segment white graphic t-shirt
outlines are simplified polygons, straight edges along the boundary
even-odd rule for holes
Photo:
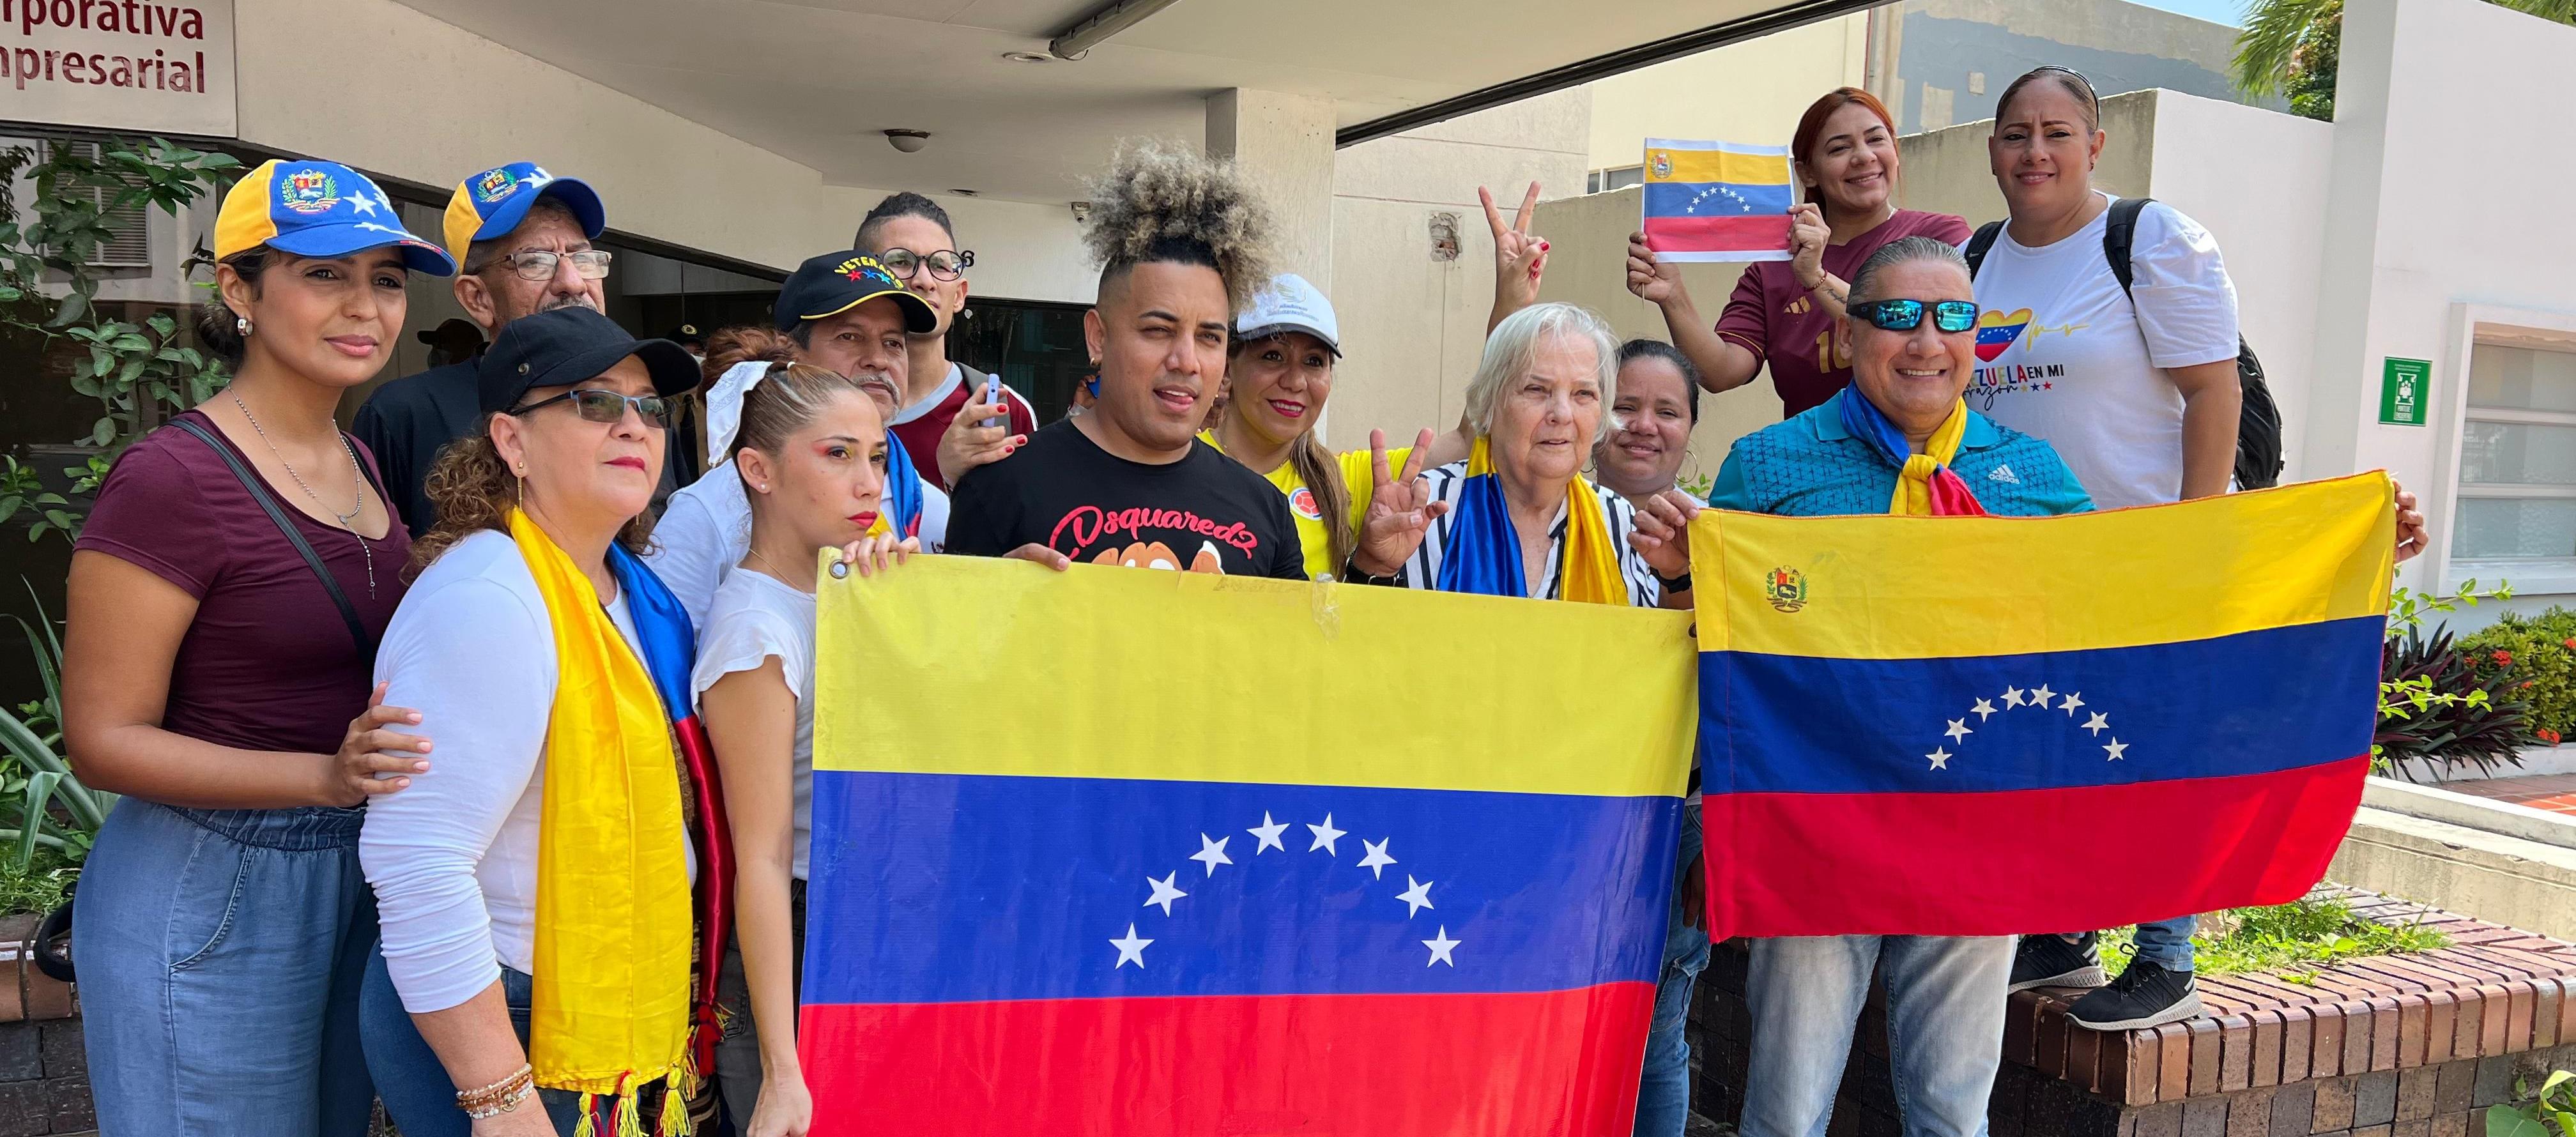
[[[1976,275],[1973,290],[1981,308],[1976,349],[1979,365],[1966,394],[1967,404],[2000,424],[2050,441],[2099,507],[2112,508],[2176,501],[2181,491],[2183,399],[2165,369],[2234,359],[2238,350],[2238,302],[2215,241],[2203,227],[2159,201],[2146,206],[2138,218],[2131,249],[2134,305],[2112,273],[2102,250],[2109,209],[2075,233],[2040,249],[2019,245],[2006,228],[1991,246]]]

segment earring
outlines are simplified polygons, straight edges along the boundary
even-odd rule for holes
[[[253,333],[253,324],[247,317],[237,316],[236,321],[237,334],[246,337]]]

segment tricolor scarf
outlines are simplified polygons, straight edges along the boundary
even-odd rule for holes
[[[1514,597],[1529,596],[1520,546],[1508,512],[1500,480],[1492,464],[1488,439],[1481,435],[1475,440],[1450,526],[1436,586],[1440,591]],[[1567,531],[1561,556],[1563,580],[1559,600],[1624,605],[1630,603],[1598,496],[1580,475],[1570,478],[1566,492]]]
[[[1867,443],[1879,458],[1900,470],[1888,512],[1897,515],[1986,515],[1967,483],[1947,465],[1954,459],[1962,441],[1969,414],[1963,400],[1955,400],[1950,414],[1926,442],[1925,453],[1913,453],[1904,433],[1854,385],[1843,390],[1840,400],[1841,422],[1847,433]]]
[[[608,558],[642,645],[641,660],[614,626],[587,576],[522,512],[512,511],[509,529],[546,604],[558,660],[557,693],[547,729],[536,904],[530,1059],[538,1086],[584,1093],[580,1134],[595,1135],[603,1097],[619,1135],[640,1135],[639,1092],[657,1079],[666,1083],[659,1132],[678,1136],[690,1128],[684,1100],[713,1065],[715,956],[729,912],[730,851],[711,749],[686,695],[695,639],[684,609],[638,557],[613,545]],[[696,832],[681,836],[683,770],[697,799]],[[702,887],[692,903],[683,840],[696,842]],[[693,983],[693,952],[704,965]]]
[[[904,537],[917,537],[924,505],[924,482],[898,436],[888,430],[884,437],[888,449],[886,483],[880,512],[868,531],[872,535],[892,532]]]

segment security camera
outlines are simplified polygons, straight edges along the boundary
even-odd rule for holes
[[[917,153],[924,149],[930,137],[929,132],[910,129],[888,129],[883,131],[890,145],[901,153]]]

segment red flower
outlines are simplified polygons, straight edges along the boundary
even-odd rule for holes
[[[2546,728],[2540,728],[2534,733],[2542,740],[2550,744],[2555,745],[2561,743],[2561,735],[2557,731]]]
[[[2491,658],[2497,665],[2508,667],[2513,664],[2513,655],[2508,651],[2499,649],[2492,652]]]
[[[2576,636],[2563,641],[2563,645],[2572,651],[2576,651]]]

